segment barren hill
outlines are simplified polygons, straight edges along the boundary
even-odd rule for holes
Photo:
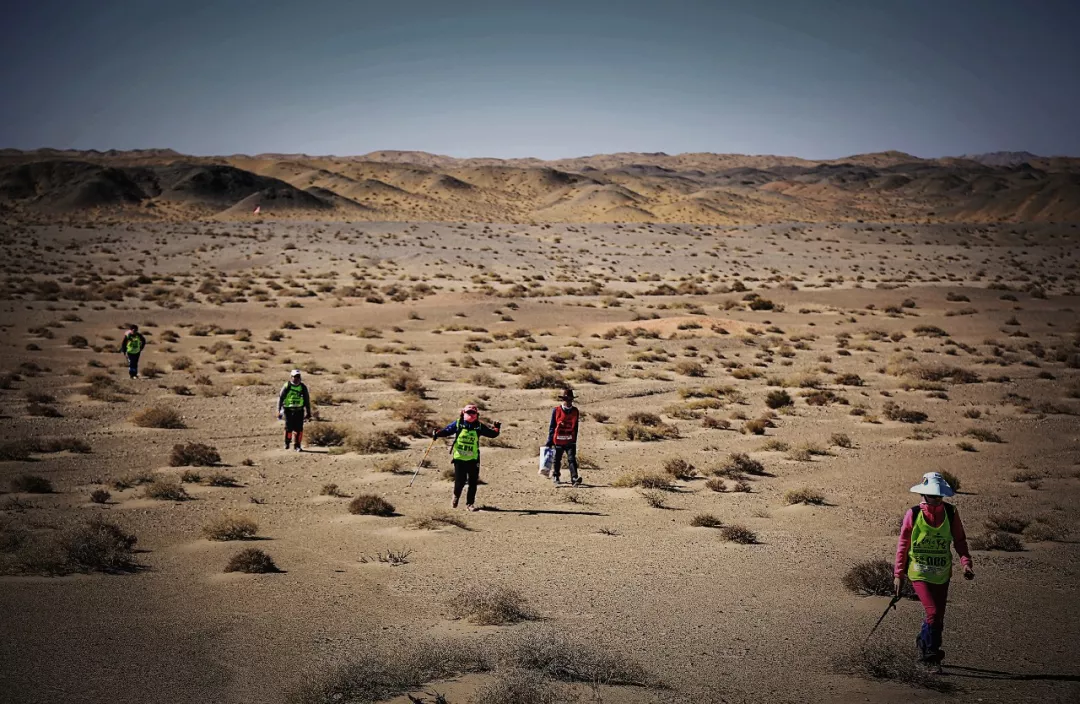
[[[274,154],[190,157],[167,150],[108,151],[4,150],[0,152],[0,204],[6,212],[36,220],[71,217],[73,213],[179,219],[195,217],[242,218],[257,217],[399,221],[566,222],[647,222],[717,224],[778,221],[1041,222],[1080,221],[1080,160],[1012,152],[927,160],[893,150],[818,162],[783,156],[698,153],[616,153],[546,161],[534,159],[464,159],[413,151],[383,151],[350,157]]]

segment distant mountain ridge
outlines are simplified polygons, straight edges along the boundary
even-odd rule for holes
[[[701,153],[666,154],[662,152],[601,154],[547,161],[536,159],[459,158],[422,152],[386,150],[346,157],[273,154],[191,157],[166,149],[90,151],[42,150],[26,152],[0,149],[0,209],[33,220],[95,216],[155,218],[254,218],[283,218],[418,221],[565,222],[651,222],[729,224],[776,221],[1029,221],[1080,222],[1080,159],[1040,157],[1026,152],[1003,152],[928,160],[894,150],[818,161],[786,156]]]

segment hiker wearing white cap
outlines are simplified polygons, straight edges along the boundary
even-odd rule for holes
[[[444,428],[433,432],[433,439],[453,436],[454,440],[451,446],[451,456],[455,474],[452,507],[457,508],[463,487],[467,484],[466,508],[471,511],[478,510],[474,504],[479,477],[480,453],[480,437],[494,438],[500,434],[501,424],[496,420],[489,426],[479,421],[479,408],[474,404],[468,404],[462,410],[458,420],[454,421]]]
[[[290,448],[291,435],[295,434],[295,451],[302,452],[303,425],[305,420],[311,420],[311,412],[309,392],[305,384],[301,380],[301,372],[295,369],[290,372],[290,379],[283,386],[280,392],[277,407],[277,413],[279,421],[284,415],[285,423],[285,450]]]
[[[938,665],[946,653],[941,649],[944,618],[952,569],[952,548],[960,555],[964,578],[974,579],[974,572],[963,525],[958,511],[954,506],[943,501],[943,497],[953,496],[955,492],[939,472],[929,472],[924,475],[921,483],[911,488],[910,492],[922,495],[922,502],[906,511],[898,543],[894,568],[894,587],[896,595],[900,594],[904,577],[909,579],[927,615],[916,641],[922,662]]]

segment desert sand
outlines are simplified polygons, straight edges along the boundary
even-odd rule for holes
[[[546,631],[644,668],[648,686],[549,682],[556,701],[741,702],[1077,701],[1080,697],[1078,565],[1080,362],[1075,225],[1054,223],[1076,209],[1077,200],[1045,201],[1036,215],[990,198],[966,221],[973,200],[954,196],[952,211],[897,198],[897,218],[884,217],[884,195],[812,198],[801,185],[745,194],[745,209],[682,224],[605,222],[612,209],[639,209],[675,221],[686,202],[665,191],[639,203],[648,175],[627,186],[583,182],[543,207],[558,215],[530,223],[544,198],[542,178],[589,179],[590,168],[628,171],[664,160],[601,158],[552,166],[397,161],[385,154],[313,173],[313,159],[230,157],[230,167],[288,183],[326,216],[250,211],[261,200],[234,188],[217,205],[135,193],[124,207],[60,208],[35,196],[8,200],[2,302],[5,460],[0,466],[0,534],[46,537],[98,517],[137,537],[134,570],[115,574],[18,566],[18,539],[0,541],[0,690],[10,702],[299,702],[336,669],[368,654],[392,664],[430,639],[490,649]],[[956,504],[972,539],[998,527],[1019,532],[1020,551],[974,550],[975,581],[954,579],[946,624],[944,670],[923,683],[871,678],[852,664],[889,598],[852,593],[842,578],[859,561],[892,560],[902,513],[919,499],[907,489],[928,471],[948,471],[962,481]],[[447,447],[440,441],[410,489],[432,427],[448,424],[467,401],[481,404],[481,420],[503,422],[500,441],[483,445],[479,512],[451,511]],[[584,487],[555,487],[536,472],[556,392],[573,386],[583,415],[579,447]],[[301,369],[317,406],[303,454],[284,450],[275,399],[291,367]],[[438,678],[408,691],[426,701],[544,701],[496,698],[493,686],[522,672],[499,670]],[[458,593],[493,594],[502,587],[518,592],[526,619],[505,625],[476,625],[453,608]],[[904,599],[870,641],[908,663],[923,609]],[[131,322],[147,336],[141,379],[129,380],[117,345]],[[230,556],[251,547],[266,551],[281,573],[225,573]],[[226,515],[255,522],[254,540],[208,540],[202,529]],[[209,444],[221,457],[214,467],[170,466],[175,444]],[[153,499],[141,476],[175,478],[187,500]],[[176,411],[182,428],[141,427],[132,420],[148,409]],[[391,516],[353,515],[350,502],[374,494],[393,505]],[[26,473],[49,480],[51,493],[15,491]],[[666,489],[625,486],[639,473],[669,478]],[[750,545],[725,539],[733,525],[756,534]],[[760,160],[754,168],[795,168],[798,160]],[[730,466],[732,453],[746,453],[744,472]],[[694,527],[708,513],[721,527]],[[686,172],[703,166],[682,154]]]

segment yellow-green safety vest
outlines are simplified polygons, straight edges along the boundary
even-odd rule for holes
[[[282,404],[283,408],[299,408],[304,406],[303,395],[303,384],[293,384],[289,383],[284,400]]]
[[[452,456],[453,460],[470,461],[475,460],[479,458],[479,432],[475,429],[466,429],[460,430],[455,440],[452,451]]]
[[[909,580],[941,584],[948,583],[951,577],[952,563],[951,547],[952,541],[951,523],[947,511],[942,525],[936,528],[927,523],[921,508],[913,524],[907,574]]]
[[[143,346],[142,339],[136,335],[130,335],[126,343],[126,351],[131,354],[138,354],[141,350]]]

